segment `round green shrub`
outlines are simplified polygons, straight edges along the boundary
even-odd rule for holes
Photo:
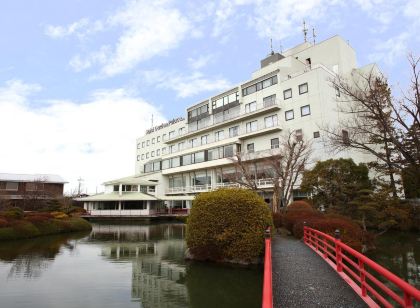
[[[8,209],[4,211],[3,210],[2,216],[7,217],[5,218],[16,219],[22,219],[24,216],[24,212],[21,208],[15,207],[13,207]]]
[[[273,229],[273,223],[271,213],[268,206],[258,194],[249,190],[241,189],[220,189],[218,190],[199,194],[195,199],[187,222],[187,233],[186,240],[190,253],[194,259],[205,260],[237,262],[255,262],[259,256],[261,256],[264,250],[264,231],[269,226]]]

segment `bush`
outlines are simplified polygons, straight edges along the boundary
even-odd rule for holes
[[[3,228],[9,226],[9,222],[4,218],[1,218],[0,216],[0,228]]]
[[[2,216],[6,217],[4,218],[15,219],[21,219],[24,217],[24,213],[22,209],[17,207],[12,207],[2,212]]]
[[[291,202],[287,209],[288,212],[293,211],[314,211],[313,207],[307,202],[302,200],[298,200],[300,201],[295,201]]]
[[[63,219],[68,218],[68,215],[62,212],[56,211],[54,212],[49,213],[51,214],[53,218],[58,219]]]
[[[282,212],[272,213],[273,219],[273,221],[275,228],[279,228],[283,227],[284,223],[283,224],[284,218],[284,214]]]
[[[293,201],[287,208],[286,213],[284,217],[284,226],[291,232],[293,232],[293,228],[295,224],[299,221],[303,221],[316,218],[321,216],[320,212],[315,211],[310,204],[304,201]]]
[[[267,226],[273,226],[272,217],[269,208],[262,198],[257,194],[249,190],[241,189],[220,189],[215,191],[199,194],[194,201],[187,223],[187,245],[193,258],[204,260],[239,262],[255,262],[258,257],[262,255],[264,248],[264,231]]]

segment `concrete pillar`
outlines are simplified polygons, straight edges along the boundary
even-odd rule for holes
[[[121,211],[121,205],[122,207],[121,201],[118,201],[118,210]]]
[[[119,196],[122,196],[122,184],[119,184]]]

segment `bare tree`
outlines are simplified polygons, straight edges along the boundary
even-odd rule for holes
[[[296,131],[291,131],[280,136],[279,147],[270,151],[266,151],[260,155],[256,153],[238,153],[232,158],[237,172],[231,177],[231,181],[258,192],[262,191],[258,184],[258,180],[262,178],[271,179],[273,187],[273,201],[272,208],[273,212],[277,212],[281,204],[285,206],[290,202],[293,194],[293,189],[309,161],[311,153],[311,143],[303,139],[301,135],[296,135]]]
[[[419,63],[420,59],[410,55],[409,60],[413,76],[409,90],[399,100],[393,97],[386,78],[381,74],[372,70],[367,73],[353,73],[350,79],[339,76],[330,82],[339,95],[338,100],[338,110],[341,115],[338,125],[331,127],[326,125],[321,129],[327,133],[327,144],[337,151],[350,148],[373,155],[376,159],[371,165],[383,174],[388,176],[393,195],[397,196],[396,180],[395,175],[408,166],[418,166],[420,162],[420,131],[412,128],[420,125]],[[409,134],[413,135],[409,144],[406,139]]]
[[[273,211],[276,213],[281,205],[285,206],[289,204],[293,195],[293,190],[300,177],[307,166],[309,162],[312,151],[312,143],[304,139],[302,135],[296,135],[296,131],[291,131],[281,137],[283,137],[280,141],[279,148],[277,153],[265,159],[266,164],[272,176],[273,182]]]

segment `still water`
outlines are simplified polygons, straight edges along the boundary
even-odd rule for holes
[[[0,308],[27,307],[35,308],[100,307],[219,307],[261,307],[262,271],[261,267],[245,268],[184,261],[185,243],[185,224],[121,225],[94,224],[92,232],[88,233],[43,237],[30,240],[0,243]]]

